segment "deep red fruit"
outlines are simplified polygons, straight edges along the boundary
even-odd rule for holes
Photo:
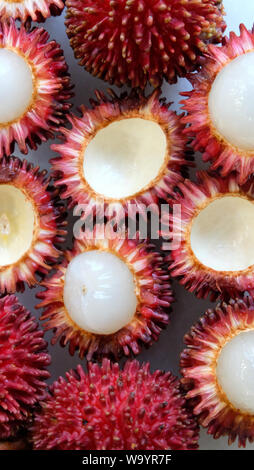
[[[60,378],[52,386],[50,392],[42,407],[42,411],[36,414],[34,424],[32,428],[32,438],[35,449],[68,450],[128,450],[132,449],[145,450],[179,449],[184,450],[198,448],[198,426],[185,407],[185,400],[179,390],[179,382],[172,374],[158,371],[152,374],[149,369],[149,364],[140,365],[137,361],[128,361],[121,372],[118,364],[112,364],[105,358],[101,367],[94,363],[89,363],[87,375],[80,365],[76,371],[71,371],[66,374],[67,380]]]
[[[170,82],[175,82],[178,76],[183,76],[197,66],[200,56],[206,51],[208,43],[221,41],[223,32],[226,26],[223,17],[222,0],[91,0],[67,0],[67,13],[66,26],[71,45],[80,64],[86,68],[92,74],[119,86],[126,83],[134,87],[144,88],[147,82],[157,87],[164,77]]]
[[[46,348],[47,344],[43,338],[43,331],[39,329],[36,321],[24,307],[20,304],[15,296],[11,295],[0,298],[0,440],[6,439],[15,435],[23,425],[28,423],[32,413],[37,402],[45,397],[45,393],[46,385],[45,380],[49,377],[49,373],[46,369],[50,362],[50,357],[46,352]]]

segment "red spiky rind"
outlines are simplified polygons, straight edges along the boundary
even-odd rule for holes
[[[26,23],[28,21],[40,22],[45,21],[45,19],[51,16],[55,16],[60,15],[64,7],[64,1],[60,0],[23,0],[20,2],[11,2],[7,0],[0,0],[0,20],[8,20],[11,18],[15,20],[19,19],[22,23]]]
[[[177,247],[171,251],[167,258],[171,275],[178,278],[181,284],[185,286],[189,291],[194,293],[200,298],[206,298],[210,295],[212,300],[214,300],[219,297],[225,301],[232,297],[236,297],[241,293],[253,289],[254,283],[253,267],[251,266],[245,270],[237,271],[217,271],[202,264],[196,257],[191,248],[189,237],[189,233],[192,222],[200,210],[204,209],[208,204],[217,198],[233,194],[237,194],[253,202],[254,196],[254,182],[252,178],[244,184],[240,185],[235,174],[231,174],[227,178],[223,178],[214,173],[210,172],[201,171],[197,173],[197,183],[191,181],[187,179],[178,185],[178,190],[169,204],[179,204],[181,209],[179,214],[170,214],[169,221],[171,236],[173,232],[179,243]]]
[[[185,401],[179,389],[179,381],[170,372],[166,373],[158,370],[154,373],[150,373],[149,364],[140,365],[137,361],[129,361],[125,364],[124,369],[120,370],[119,365],[104,359],[101,367],[94,363],[88,363],[88,373],[79,365],[76,371],[71,371],[66,374],[66,379],[61,377],[51,386],[49,395],[43,403],[41,411],[37,413],[31,431],[33,445],[36,450],[166,450],[193,450],[198,448],[198,426],[190,413],[185,406]]]
[[[34,28],[28,32],[23,25],[19,30],[15,23],[11,18],[8,22],[4,21],[0,22],[0,48],[8,48],[22,55],[32,68],[36,92],[32,103],[26,112],[18,119],[10,123],[0,125],[0,158],[5,155],[9,156],[13,152],[15,143],[16,143],[22,153],[28,154],[28,147],[35,150],[40,143],[54,137],[55,133],[63,123],[71,105],[68,101],[72,95],[68,70],[61,48],[55,41],[49,41],[49,33],[42,28]]]
[[[139,354],[142,344],[148,346],[158,339],[162,328],[168,325],[170,309],[173,298],[169,276],[164,266],[163,256],[147,241],[138,241],[138,239],[129,239],[115,234],[115,238],[103,237],[104,227],[95,225],[93,232],[86,231],[81,240],[75,240],[73,250],[65,252],[64,260],[56,268],[56,272],[41,283],[46,288],[36,296],[42,300],[36,308],[43,308],[41,320],[45,321],[44,325],[45,331],[53,329],[54,335],[51,343],[55,344],[60,338],[60,344],[65,347],[69,342],[69,351],[72,356],[77,348],[81,359],[86,355],[88,361],[94,357],[99,358],[106,356],[118,358],[122,355]],[[110,252],[114,254],[127,264],[134,276],[138,294],[138,303],[135,315],[130,323],[112,335],[98,335],[84,331],[72,321],[65,307],[63,298],[64,282],[65,273],[69,263],[76,255],[92,249],[97,249]]]
[[[199,322],[191,328],[190,332],[185,336],[184,341],[187,347],[182,353],[180,364],[183,377],[181,381],[189,404],[201,425],[208,429],[208,433],[217,439],[222,436],[227,436],[230,445],[238,438],[239,447],[245,447],[247,441],[254,442],[254,416],[235,408],[229,401],[218,384],[216,376],[216,367],[218,355],[225,344],[237,334],[254,328],[254,303],[252,298],[246,295],[241,299],[232,300],[228,303],[219,303],[214,310],[209,309],[201,318]]]
[[[86,208],[85,215],[106,215],[109,219],[115,213],[120,219],[128,213],[132,218],[132,208],[135,214],[137,210],[145,216],[146,208],[150,207],[154,212],[158,211],[158,202],[160,198],[164,199],[171,193],[178,182],[182,179],[181,172],[191,165],[191,157],[186,150],[186,141],[182,134],[183,128],[177,115],[172,111],[168,109],[169,105],[164,100],[159,98],[161,92],[157,90],[147,97],[140,91],[132,90],[130,94],[124,93],[118,96],[112,90],[108,90],[108,95],[95,90],[97,100],[91,100],[92,109],[88,109],[83,106],[79,109],[83,115],[79,118],[73,115],[67,116],[73,128],[61,128],[63,143],[59,144],[54,144],[50,147],[61,155],[51,160],[56,181],[55,185],[63,188],[61,198],[69,200],[69,208],[77,204]],[[155,176],[149,187],[142,190],[131,197],[119,199],[107,198],[94,192],[85,180],[83,172],[83,156],[85,147],[96,133],[103,127],[115,121],[129,117],[149,119],[158,123],[165,133],[168,144],[166,159],[167,164],[160,174]]]
[[[0,184],[6,184],[13,185],[24,193],[33,205],[36,215],[36,228],[31,246],[19,260],[12,264],[5,266],[1,266],[0,273],[0,293],[20,291],[23,291],[26,283],[30,287],[39,284],[35,274],[43,276],[52,268],[52,264],[56,262],[61,253],[60,248],[66,234],[65,227],[66,223],[65,221],[66,211],[58,196],[58,190],[49,186],[50,179],[47,175],[46,170],[40,171],[39,167],[35,167],[30,163],[25,160],[22,161],[15,157],[4,157],[0,162]]]
[[[8,439],[16,434],[31,418],[32,412],[39,401],[44,399],[46,394],[46,380],[50,375],[46,369],[50,362],[50,357],[47,353],[47,344],[43,337],[43,331],[39,329],[36,319],[19,303],[17,298],[13,295],[8,295],[0,299],[0,440]]]
[[[239,37],[233,32],[231,32],[229,38],[226,38],[222,47],[217,47],[211,44],[208,48],[208,57],[200,73],[190,76],[189,79],[193,86],[193,90],[180,93],[187,98],[182,101],[182,107],[188,114],[182,118],[182,122],[187,126],[184,132],[192,139],[191,144],[195,151],[201,151],[205,162],[212,161],[211,170],[219,170],[221,175],[225,176],[229,175],[232,171],[236,171],[239,183],[243,184],[254,171],[254,152],[241,149],[227,141],[215,128],[210,118],[208,104],[209,94],[213,83],[216,77],[222,68],[237,57],[254,49],[254,30],[248,31],[245,26],[241,24]]]
[[[182,0],[125,0],[116,1],[86,0],[67,0],[66,28],[70,43],[81,66],[85,67],[88,72],[113,84],[120,86],[127,84],[133,88],[137,87],[144,88],[149,81],[154,87],[160,86],[163,78],[172,83],[176,82],[178,76],[182,76],[198,67],[200,58],[207,49],[207,42],[220,42],[226,26],[223,17],[223,9],[221,0],[191,0],[183,2]]]

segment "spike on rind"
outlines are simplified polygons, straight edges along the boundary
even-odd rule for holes
[[[241,149],[231,143],[218,132],[213,124],[209,113],[208,104],[209,94],[213,83],[220,71],[234,59],[254,49],[254,30],[248,31],[245,26],[241,23],[239,36],[232,32],[229,38],[225,38],[224,42],[222,47],[208,46],[208,55],[207,59],[199,73],[188,77],[193,87],[191,91],[181,93],[185,98],[182,102],[182,107],[188,114],[182,118],[183,125],[186,125],[185,133],[191,140],[191,144],[195,151],[199,151],[203,153],[202,157],[205,162],[211,162],[211,170],[218,170],[222,176],[228,176],[232,171],[236,171],[239,183],[243,184],[254,171],[254,151]]]
[[[92,232],[86,231],[82,240],[75,240],[73,251],[66,251],[63,262],[56,267],[56,273],[42,282],[45,290],[36,294],[41,301],[37,308],[44,308],[41,318],[44,322],[44,328],[48,330],[53,329],[54,335],[52,342],[54,345],[60,338],[60,344],[65,347],[69,342],[69,351],[72,356],[77,348],[82,359],[85,354],[88,360],[97,357],[107,356],[116,358],[122,355],[139,354],[142,344],[149,346],[158,339],[162,328],[168,323],[169,319],[170,306],[173,301],[173,296],[169,279],[163,264],[164,260],[160,253],[148,242],[125,238],[120,238],[116,233],[114,238],[99,238],[100,229],[96,225]],[[63,298],[64,280],[67,267],[72,259],[77,255],[93,249],[97,249],[112,253],[120,257],[131,269],[134,274],[138,291],[138,302],[135,314],[131,322],[114,334],[104,335],[99,335],[87,332],[78,327],[70,318],[65,306]]]
[[[16,142],[22,153],[28,154],[28,147],[35,150],[40,143],[54,137],[55,133],[63,123],[71,105],[68,101],[72,95],[67,65],[59,45],[54,41],[48,41],[50,35],[42,28],[35,28],[28,32],[23,25],[19,30],[11,18],[9,22],[0,21],[0,48],[6,48],[12,50],[23,57],[28,63],[33,71],[33,78],[36,90],[32,103],[28,109],[19,119],[4,125],[0,124],[0,158],[5,155],[9,156],[13,151]]]
[[[50,375],[46,368],[50,363],[50,357],[46,351],[47,344],[43,338],[43,331],[39,329],[36,321],[24,307],[20,304],[15,296],[11,295],[0,298],[0,441],[13,437],[31,420],[32,414],[39,401],[45,398],[46,392],[46,380]]]
[[[51,386],[49,395],[43,403],[41,412],[36,414],[35,420],[31,430],[33,444],[35,450],[133,450],[194,450],[198,448],[198,427],[190,412],[186,408],[184,398],[179,389],[179,381],[170,373],[164,373],[158,370],[152,374],[149,369],[149,364],[140,365],[137,361],[128,361],[121,371],[118,365],[104,359],[101,366],[89,362],[87,375],[80,365],[76,371],[71,371],[66,374],[66,379],[61,377]]]
[[[65,237],[66,232],[64,228],[66,224],[65,221],[66,212],[63,204],[59,202],[58,191],[49,185],[50,179],[47,175],[46,171],[41,171],[25,160],[22,161],[15,157],[4,157],[0,162],[0,185],[4,184],[13,185],[24,193],[32,203],[36,214],[37,228],[33,238],[32,244],[25,254],[15,263],[6,266],[2,266],[0,272],[0,293],[8,292],[23,291],[26,282],[30,288],[38,283],[35,274],[38,273],[43,276],[51,269],[51,265],[56,262],[61,253],[60,247]]]
[[[222,302],[213,310],[208,310],[200,320],[183,339],[187,347],[182,353],[180,364],[183,377],[181,381],[186,393],[186,397],[192,409],[200,424],[208,429],[208,433],[217,439],[222,436],[227,436],[230,445],[238,438],[239,447],[245,447],[247,441],[254,442],[254,415],[236,409],[227,399],[218,383],[215,370],[218,357],[223,346],[237,334],[254,329],[254,303],[251,297],[246,296],[242,299],[232,300],[227,304]]]
[[[207,43],[220,42],[226,26],[223,17],[223,8],[221,0],[191,0],[187,1],[177,0],[168,0],[156,2],[148,0],[144,1],[136,0],[132,1],[122,0],[115,2],[92,0],[66,0],[67,7],[66,26],[71,45],[80,64],[86,68],[90,73],[111,83],[120,86],[127,84],[133,87],[144,88],[149,81],[154,87],[160,86],[163,78],[172,83],[176,82],[178,76],[182,76],[198,67],[200,58],[207,49]]]

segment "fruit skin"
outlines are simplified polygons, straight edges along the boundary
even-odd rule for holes
[[[65,220],[66,212],[63,204],[59,202],[58,191],[49,185],[50,179],[47,175],[46,170],[41,171],[25,160],[22,161],[15,157],[4,157],[0,162],[0,184],[10,184],[20,189],[25,193],[32,203],[37,214],[37,229],[31,247],[16,263],[6,266],[1,267],[0,272],[0,293],[23,291],[25,287],[25,282],[30,288],[38,283],[35,274],[45,275],[52,267],[51,265],[55,262],[61,254],[60,247],[64,240],[66,232],[64,228],[66,224]]]
[[[52,15],[55,16],[60,15],[64,7],[64,1],[60,0],[35,0],[31,1],[27,0],[24,0],[18,3],[11,2],[7,0],[0,0],[0,20],[7,20],[11,18],[15,19],[19,19],[21,22],[25,23],[33,21],[38,22],[46,21],[44,20]]]
[[[194,293],[200,298],[206,298],[210,296],[213,302],[219,297],[224,300],[228,300],[232,297],[237,297],[242,292],[253,289],[254,283],[254,271],[252,266],[245,270],[232,272],[230,271],[217,271],[203,265],[196,257],[192,251],[189,240],[189,229],[193,219],[199,211],[215,198],[228,194],[237,194],[242,195],[253,202],[254,196],[254,180],[250,179],[244,185],[239,185],[236,175],[232,174],[226,178],[222,178],[215,173],[201,171],[197,173],[197,184],[187,179],[178,185],[178,190],[175,194],[174,199],[168,202],[172,204],[180,204],[181,208],[181,212],[180,216],[170,217],[170,232],[175,231],[180,240],[179,247],[171,251],[166,260],[170,263],[169,269],[172,276],[178,278],[181,284],[185,286],[187,290]]]
[[[32,414],[39,401],[45,398],[46,392],[46,380],[50,375],[46,369],[50,362],[50,357],[47,353],[47,344],[43,337],[43,331],[39,329],[36,319],[22,306],[14,295],[8,295],[0,299],[0,440],[4,440],[14,436],[31,420]]]
[[[193,87],[192,91],[180,93],[187,98],[182,101],[182,107],[188,114],[182,118],[182,122],[187,126],[185,132],[188,137],[192,139],[191,144],[195,151],[201,151],[204,162],[211,161],[211,170],[218,170],[222,176],[227,176],[233,171],[237,171],[237,177],[240,184],[243,184],[254,171],[254,151],[242,150],[230,143],[218,133],[217,134],[210,119],[208,108],[208,99],[210,90],[213,82],[218,74],[225,65],[230,61],[254,48],[254,28],[249,32],[245,26],[241,24],[239,37],[233,32],[231,32],[229,38],[225,38],[222,47],[217,47],[213,45],[208,46],[208,57],[202,68],[201,72],[188,77]]]
[[[172,83],[176,82],[178,76],[182,76],[198,67],[200,58],[207,49],[207,43],[221,41],[226,25],[223,19],[223,8],[221,0],[190,0],[186,1],[178,0],[120,0],[67,0],[66,30],[76,57],[81,65],[85,67],[88,72],[118,86],[127,84],[133,88],[137,87],[144,88],[149,81],[154,87],[160,86],[163,78]]]
[[[176,184],[182,179],[181,171],[185,172],[187,166],[192,166],[192,157],[185,148],[187,142],[182,133],[183,128],[177,115],[168,109],[169,105],[160,96],[161,92],[157,89],[147,98],[141,91],[133,90],[128,94],[124,93],[117,96],[113,90],[108,90],[108,95],[95,90],[96,100],[91,100],[92,109],[88,109],[83,106],[79,109],[83,115],[79,118],[73,115],[68,116],[72,129],[61,128],[63,143],[51,145],[52,150],[56,151],[60,156],[51,160],[56,181],[56,185],[62,188],[61,197],[68,200],[70,209],[77,204],[85,207],[87,216],[96,215],[111,217],[114,212],[119,220],[127,211],[132,218],[131,206],[136,214],[135,209],[138,208],[139,212],[145,216],[145,208],[151,206],[153,211],[158,211],[158,204],[159,198],[165,199],[173,190]],[[84,144],[88,145],[92,137],[103,127],[114,121],[129,117],[139,117],[153,120],[162,126],[167,138],[169,147],[167,158],[168,164],[161,174],[153,181],[150,187],[137,193],[130,198],[118,199],[104,198],[93,191],[86,181],[83,175],[82,155],[84,151]]]
[[[185,400],[179,390],[179,381],[170,373],[165,373],[158,370],[152,374],[149,369],[149,363],[141,365],[136,361],[128,361],[121,372],[118,364],[113,364],[105,358],[101,367],[95,363],[88,363],[88,375],[79,364],[76,371],[71,371],[66,374],[66,380],[61,377],[51,386],[49,395],[43,403],[41,412],[36,414],[34,424],[32,428],[32,439],[35,450],[168,450],[183,450],[196,449],[198,445],[198,427],[185,405]]]
[[[254,303],[252,298],[245,295],[243,299],[230,300],[228,304],[224,302],[219,304],[214,310],[210,309],[206,312],[197,324],[191,328],[190,332],[185,336],[184,341],[187,347],[182,353],[180,364],[183,377],[181,381],[186,392],[186,396],[193,411],[200,424],[208,429],[208,434],[212,434],[215,439],[227,435],[229,444],[234,442],[237,437],[239,446],[245,447],[247,440],[254,442],[254,416],[250,414],[239,411],[231,404],[218,386],[215,371],[218,355],[225,342],[233,338],[237,333],[254,328]]]
[[[142,344],[149,346],[159,338],[161,330],[169,321],[170,306],[173,301],[173,296],[169,276],[166,271],[162,255],[148,242],[120,237],[117,233],[113,239],[100,231],[105,227],[96,225],[91,233],[87,228],[81,240],[75,239],[73,251],[65,251],[62,263],[55,267],[57,272],[40,283],[45,287],[45,291],[40,292],[36,295],[41,301],[36,308],[44,308],[41,320],[46,320],[43,327],[47,330],[54,329],[53,345],[60,339],[60,344],[65,347],[69,342],[69,351],[72,356],[77,348],[81,359],[85,354],[88,360],[105,356],[117,358],[122,355],[139,354]],[[137,287],[138,301],[136,312],[131,322],[117,332],[110,335],[97,335],[81,329],[70,318],[64,304],[63,298],[64,278],[67,267],[74,256],[92,249],[101,249],[112,253],[118,256],[127,264],[134,275]]]
[[[34,77],[35,88],[37,92],[33,98],[32,105],[19,119],[7,124],[0,124],[0,159],[5,155],[8,156],[13,152],[15,143],[18,145],[20,151],[26,155],[29,147],[35,151],[40,143],[54,137],[55,133],[63,123],[71,105],[68,101],[72,95],[67,65],[59,45],[54,41],[49,41],[49,33],[42,28],[34,28],[28,32],[23,25],[19,30],[12,18],[8,21],[0,21],[0,47],[4,47],[15,50],[23,56],[32,68]]]

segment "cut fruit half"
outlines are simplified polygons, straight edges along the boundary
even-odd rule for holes
[[[38,22],[43,21],[47,18],[53,15],[53,16],[60,15],[64,7],[64,0],[0,0],[0,16],[1,20],[7,20],[11,18],[15,20],[19,20],[23,23],[30,21]]]
[[[87,215],[98,213],[104,214],[108,205],[114,211],[119,212],[119,205],[123,210],[123,215],[129,210],[128,205],[132,205],[139,209],[143,206],[156,205],[159,198],[163,198],[171,192],[176,184],[181,178],[179,169],[189,163],[185,155],[185,140],[182,136],[182,128],[179,124],[179,119],[159,97],[160,92],[156,91],[146,99],[141,92],[133,91],[128,97],[125,93],[118,98],[111,89],[109,98],[100,92],[96,91],[97,101],[92,101],[93,109],[89,110],[82,106],[82,117],[70,117],[72,129],[61,128],[64,139],[64,144],[52,145],[52,149],[58,152],[61,156],[52,160],[53,167],[56,177],[56,185],[64,186],[62,198],[72,198],[71,206],[77,203],[84,206]]]
[[[229,444],[239,438],[239,446],[245,446],[247,440],[254,442],[254,304],[251,297],[245,296],[243,300],[231,300],[229,304],[223,303],[218,305],[215,310],[209,310],[184,338],[187,346],[181,356],[182,383],[187,392],[186,396],[201,424],[208,429],[208,433],[217,438],[228,435]]]
[[[39,167],[35,168],[26,161],[21,162],[18,158],[10,157],[0,160],[0,292],[13,292],[24,289],[24,282],[31,286],[38,283],[34,273],[45,274],[50,268],[50,263],[56,261],[60,253],[56,246],[62,242],[65,232],[63,228],[65,215],[63,206],[57,202],[57,190],[54,194],[48,186],[49,182],[45,171],[39,172]]]
[[[229,295],[234,297],[238,293],[254,288],[254,257],[253,253],[254,235],[254,186],[251,180],[243,185],[238,185],[236,176],[232,175],[224,179],[213,174],[204,172],[198,172],[198,184],[187,180],[179,185],[180,192],[175,195],[175,202],[181,206],[181,215],[170,220],[171,224],[181,240],[180,246],[170,254],[172,275],[181,278],[181,283],[185,285],[187,289],[201,297],[205,297],[209,294],[216,295]]]
[[[233,171],[237,172],[239,183],[243,184],[254,171],[254,139],[253,135],[254,117],[253,105],[254,95],[254,31],[249,31],[241,24],[239,38],[232,32],[222,47],[209,46],[209,58],[199,74],[189,77],[193,87],[192,91],[182,94],[188,98],[182,101],[183,107],[188,113],[183,119],[184,124],[187,124],[186,132],[189,137],[193,138],[192,145],[194,149],[203,152],[203,160],[212,162],[212,169],[219,169],[223,177]]]
[[[116,1],[102,0],[67,0],[66,30],[76,57],[81,65],[92,74],[113,84],[120,86],[127,84],[133,88],[140,88],[144,89],[148,82],[155,87],[160,86],[164,78],[170,82],[176,82],[178,76],[184,76],[189,72],[195,70],[200,65],[200,61],[207,49],[207,44],[220,42],[226,26],[223,16],[224,12],[222,0],[120,0]]]
[[[158,338],[162,327],[168,323],[169,315],[169,308],[173,300],[169,278],[163,266],[163,258],[149,243],[121,238],[117,235],[113,238],[103,238],[103,226],[95,226],[93,232],[86,231],[82,240],[76,240],[73,251],[67,251],[63,262],[58,266],[55,274],[41,283],[47,289],[37,294],[42,301],[37,307],[44,309],[41,319],[46,321],[44,325],[46,330],[53,329],[55,333],[53,344],[60,338],[64,347],[69,341],[69,350],[72,355],[78,348],[81,359],[86,353],[88,359],[105,355],[118,357],[122,354],[128,355],[132,352],[138,355],[142,343],[149,345]]]
[[[11,18],[9,22],[0,22],[0,153],[0,157],[11,154],[16,142],[22,153],[28,153],[28,146],[35,150],[39,143],[53,137],[55,132],[64,121],[64,118],[70,107],[68,101],[71,96],[70,87],[70,82],[66,63],[59,45],[53,41],[48,42],[49,36],[43,28],[35,28],[29,32],[22,26],[19,30]]]

